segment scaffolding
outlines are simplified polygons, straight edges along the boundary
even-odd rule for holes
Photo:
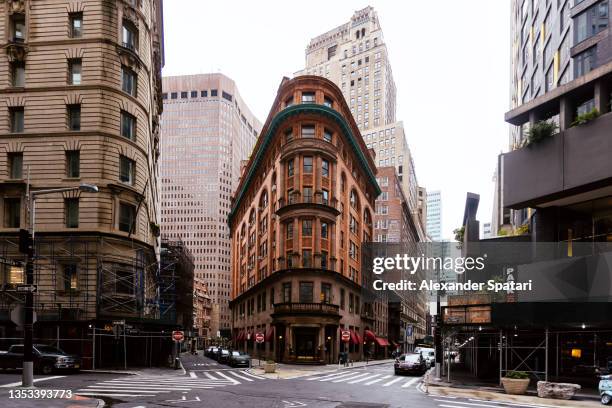
[[[193,299],[194,259],[191,253],[182,240],[178,239],[174,240],[162,239],[161,250],[161,257],[159,277],[159,301],[160,319],[164,321],[171,321],[187,330],[193,329],[194,318]]]

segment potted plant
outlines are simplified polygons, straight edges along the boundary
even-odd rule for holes
[[[587,112],[577,115],[575,119],[572,123],[571,126],[576,126],[583,125],[600,116],[600,112],[595,108],[594,107],[591,111]]]
[[[276,366],[274,361],[272,360],[266,360],[266,362],[264,364],[264,373],[274,373],[275,371]]]
[[[539,121],[534,123],[527,132],[526,137],[523,143],[524,146],[529,146],[540,142],[554,135],[558,128],[557,124],[552,121]]]
[[[507,394],[517,395],[521,395],[525,394],[528,387],[530,381],[529,376],[526,372],[520,371],[509,371],[506,376],[502,378],[502,384],[504,389]]]

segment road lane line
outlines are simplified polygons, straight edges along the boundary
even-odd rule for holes
[[[191,371],[190,370],[189,374],[191,378],[198,378],[195,372]]]
[[[370,377],[366,377],[352,381],[348,382],[348,384],[353,384],[368,380],[369,380],[378,376],[382,374],[375,374],[373,375],[368,376]]]
[[[406,388],[410,386],[419,380],[419,378],[413,378],[409,380],[404,384],[403,383],[402,388]]]
[[[343,377],[347,377],[351,376],[355,374],[354,372],[347,372],[349,373],[345,373],[337,374],[333,376],[329,376],[328,378],[323,378],[318,380],[322,382],[335,380]]]
[[[372,381],[365,383],[365,385],[370,385],[376,383],[380,381],[391,377],[391,375],[386,375],[388,376],[381,377]]]
[[[33,382],[38,382],[50,380],[67,377],[65,376],[52,376],[48,377],[38,378],[33,379]],[[8,388],[19,386],[23,383],[20,381],[16,382],[2,385],[0,387],[7,388]]]
[[[228,373],[234,375],[234,376],[247,381],[251,382],[255,381],[253,379],[243,376],[240,375],[233,371],[229,371]]]
[[[401,379],[403,378],[400,377],[396,378],[382,385],[385,387],[389,386],[397,382],[403,380]]]
[[[231,381],[235,384],[240,384],[240,382],[239,381],[234,379],[219,371],[216,371],[217,374]]]
[[[345,377],[337,380],[331,381],[334,383],[344,382],[345,381],[352,380],[369,375],[369,373],[363,373],[349,377]]]
[[[266,379],[266,377],[264,377],[249,373],[245,371],[241,371],[241,374],[243,374],[250,377],[257,379]]]

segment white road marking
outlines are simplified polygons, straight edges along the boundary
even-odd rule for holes
[[[34,383],[43,381],[47,381],[59,378],[63,378],[67,376],[51,376],[49,377],[36,378],[32,380]],[[9,388],[19,386],[23,383],[20,381],[18,382],[17,382],[6,384],[1,385],[0,387]]]
[[[515,406],[529,407],[536,408],[557,408],[557,407],[549,405],[537,404],[523,403],[519,403],[499,402],[501,403],[510,405]],[[469,399],[469,401],[477,402],[492,403],[496,403],[498,402],[492,401],[483,400],[475,399]]]
[[[240,384],[240,382],[234,379],[219,371],[216,371],[217,374],[231,381],[236,384]]]
[[[419,380],[419,378],[413,378],[409,380],[404,384],[403,383],[402,388],[406,388],[410,386]]]
[[[497,405],[483,404],[471,403],[460,401],[453,401],[437,400],[435,401],[444,402],[450,402],[454,404],[463,404],[458,407],[465,408],[472,406],[479,407],[493,408],[497,408],[501,407],[495,402],[492,402]],[[511,405],[513,406],[514,404],[503,402],[506,405]],[[445,405],[439,405],[442,407]]]
[[[346,377],[332,381],[334,383],[343,382],[345,381],[352,380],[369,375],[369,373],[362,373],[360,374],[347,377]]]
[[[250,382],[254,381],[253,379],[243,376],[242,376],[237,373],[233,371],[229,371],[228,373],[234,375],[234,376],[239,378]]]
[[[75,394],[79,395],[88,396],[99,396],[120,397],[143,397],[150,396],[147,394],[130,394],[114,393],[110,393],[86,392],[76,392]]]
[[[265,379],[267,378],[263,377],[253,374],[249,373],[245,371],[241,371],[241,374],[243,374],[250,377],[257,379]]]
[[[198,378],[195,372],[191,371],[190,370],[189,374],[191,378]]]
[[[381,377],[372,381],[365,383],[365,385],[370,385],[378,382],[384,379],[390,378],[392,376],[390,375],[386,375],[388,376]]]
[[[402,378],[401,377],[397,378],[396,378],[382,385],[385,387],[389,386],[397,382],[402,380]]]
[[[368,380],[369,380],[378,376],[382,374],[374,374],[367,377],[362,378],[352,381],[348,382],[348,384],[353,384]]]
[[[337,374],[332,376],[328,376],[327,378],[324,378],[318,380],[322,382],[334,380],[344,377],[348,377],[352,375],[354,375],[354,373],[350,372],[349,373],[345,373]]]

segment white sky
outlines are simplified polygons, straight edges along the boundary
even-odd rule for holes
[[[508,127],[502,119],[508,107],[510,36],[510,3],[503,0],[440,0],[436,1],[392,0],[349,1],[345,0],[274,1],[270,0],[244,1],[164,0],[165,45],[165,75],[173,75],[220,72],[235,80],[243,98],[261,122],[265,120],[282,78],[304,67],[305,48],[310,39],[348,21],[355,10],[371,5],[378,12],[397,88],[397,120],[403,120],[408,141],[414,157],[419,184],[430,190],[442,190],[443,237],[452,238],[452,232],[462,221],[466,192],[481,194],[479,215],[481,223],[490,221],[493,195],[493,176],[497,154],[508,145]]]

